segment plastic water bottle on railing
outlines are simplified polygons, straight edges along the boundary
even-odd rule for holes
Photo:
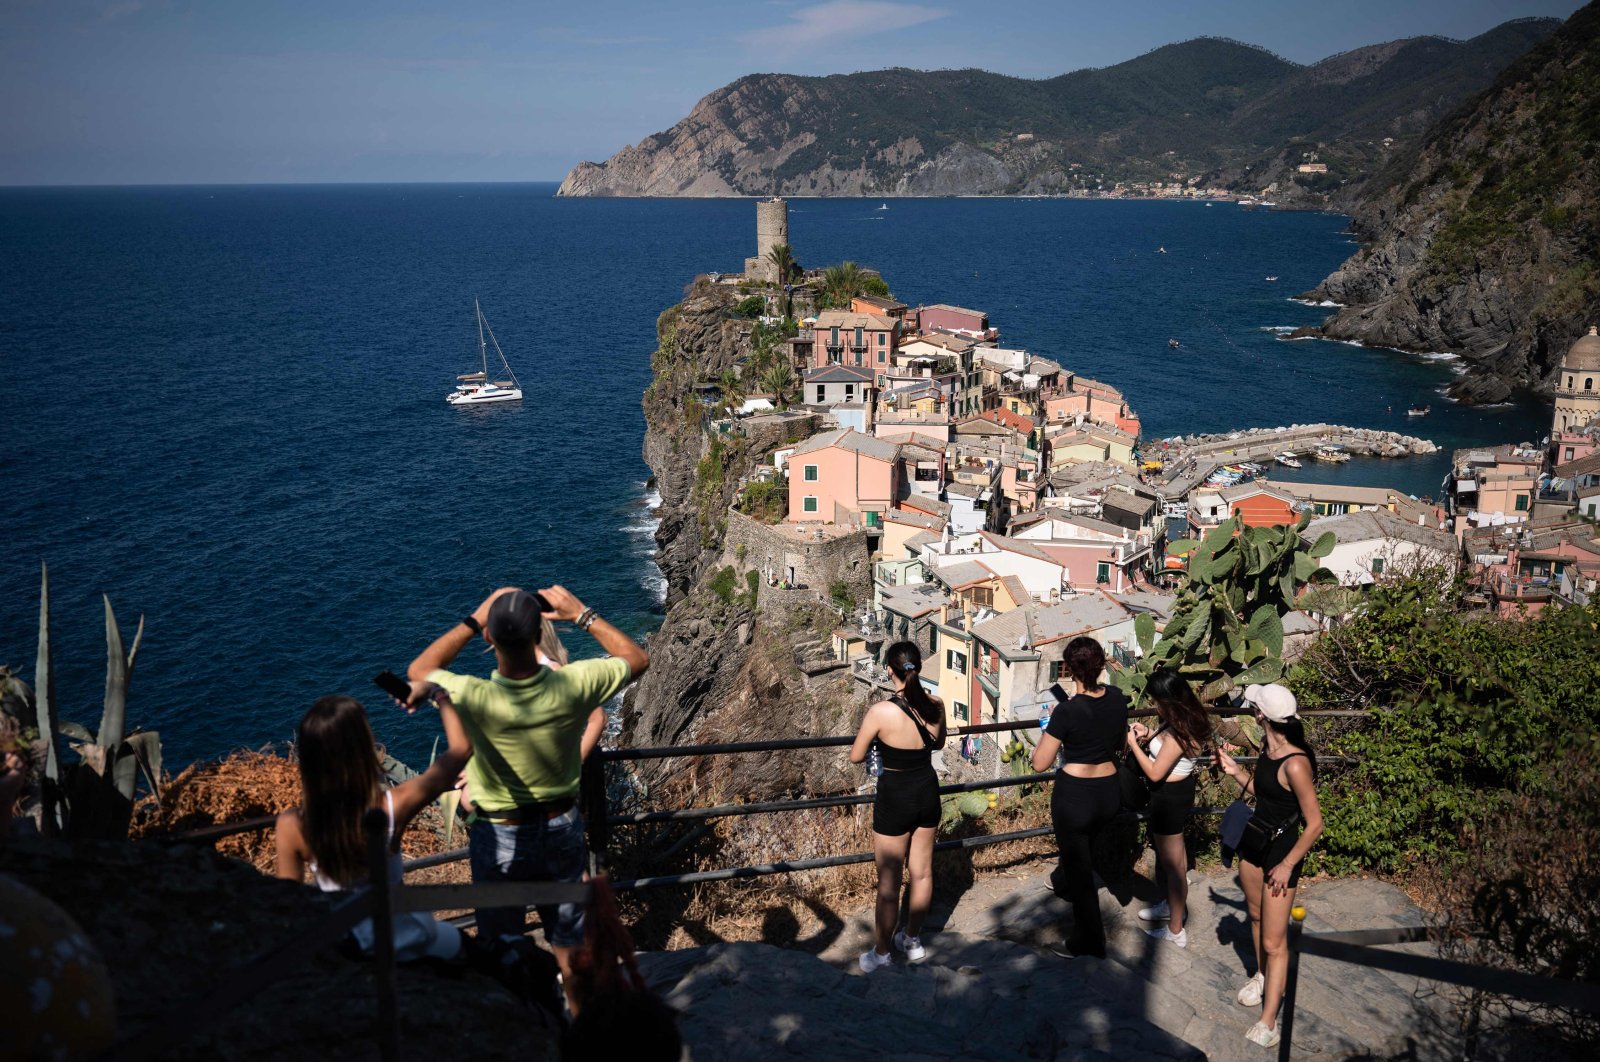
[[[880,746],[877,740],[874,740],[869,747],[867,759],[867,768],[871,776],[876,777],[881,776],[883,770]]]

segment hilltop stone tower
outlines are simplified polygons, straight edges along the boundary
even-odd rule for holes
[[[1592,325],[1570,348],[1563,360],[1556,381],[1552,439],[1558,442],[1563,434],[1576,435],[1600,414],[1600,335]],[[1559,462],[1563,459],[1558,451],[1555,459]]]
[[[757,202],[757,255],[745,260],[745,277],[767,283],[777,283],[779,279],[777,269],[769,256],[775,246],[789,243],[787,209],[787,202],[781,196]]]

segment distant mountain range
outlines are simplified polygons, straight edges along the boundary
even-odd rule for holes
[[[896,69],[824,77],[760,74],[744,77],[708,95],[677,125],[620,151],[604,163],[578,163],[560,187],[561,196],[601,196],[1048,194],[1111,189],[1117,184],[1178,182],[1259,191],[1276,181],[1279,199],[1324,203],[1343,194],[1416,144],[1423,130],[1495,80],[1502,70],[1561,26],[1558,19],[1511,21],[1466,42],[1427,36],[1364,47],[1303,67],[1250,44],[1209,37],[1168,45],[1121,64],[1038,81],[975,70],[927,71]],[[1326,165],[1327,173],[1297,172],[1310,159]]]
[[[1600,3],[1591,3],[1509,68],[1487,90],[1438,124],[1417,147],[1397,157],[1368,187],[1368,195],[1355,212],[1354,225],[1365,246],[1313,294],[1346,305],[1321,328],[1323,335],[1412,350],[1456,352],[1468,360],[1470,371],[1452,390],[1456,397],[1472,401],[1502,401],[1516,388],[1546,385],[1572,343],[1600,318]]]

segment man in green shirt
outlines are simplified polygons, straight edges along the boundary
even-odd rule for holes
[[[587,858],[582,819],[576,805],[585,733],[592,713],[646,671],[650,659],[641,647],[558,584],[534,594],[512,587],[494,591],[475,611],[429,646],[409,667],[413,704],[441,689],[455,707],[474,749],[466,773],[477,815],[468,835],[473,881],[581,881]],[[593,636],[610,655],[553,668],[542,665],[536,649],[542,619],[570,622]],[[538,908],[545,934],[570,986],[570,954],[584,941],[583,904],[561,904]],[[463,648],[479,633],[494,647],[497,667],[487,680],[446,670]],[[477,910],[478,935],[485,941],[523,933],[526,913],[517,907]]]

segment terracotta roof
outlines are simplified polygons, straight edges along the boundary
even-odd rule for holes
[[[1295,497],[1278,486],[1260,481],[1239,484],[1235,486],[1223,488],[1216,492],[1229,504],[1248,498],[1264,494],[1284,502],[1292,507],[1296,501]]]
[[[920,512],[898,508],[886,510],[883,514],[883,519],[887,521],[937,531],[942,530],[944,523],[937,517]]]
[[[804,374],[804,383],[854,383],[871,384],[874,375],[870,370],[835,364],[807,369]]]
[[[1459,548],[1455,538],[1451,533],[1412,524],[1386,510],[1376,509],[1326,517],[1312,521],[1302,533],[1302,540],[1312,544],[1326,532],[1333,532],[1336,542],[1343,544],[1385,540],[1399,540],[1408,541],[1453,556]]]
[[[1035,424],[1034,420],[1030,417],[1002,408],[998,408],[979,414],[979,419],[990,420],[1023,434],[1029,434],[1034,430]]]
[[[942,310],[960,313],[983,318],[988,317],[987,313],[948,304],[932,304],[919,307],[919,309],[929,309]]]
[[[973,635],[1004,653],[1023,651],[1022,644],[1031,649],[1103,628],[1130,618],[1132,612],[1106,594],[1093,593],[1073,596],[1051,605],[1027,605],[973,625]]]
[[[889,330],[894,328],[896,324],[894,320],[886,316],[837,310],[827,310],[818,314],[814,327],[815,332],[825,332],[837,325],[841,330],[861,327],[871,330]]]
[[[898,458],[899,450],[897,446],[874,437],[857,432],[850,428],[846,428],[813,436],[796,445],[794,452],[796,456],[831,447],[836,447],[852,451],[873,459],[892,462]]]

